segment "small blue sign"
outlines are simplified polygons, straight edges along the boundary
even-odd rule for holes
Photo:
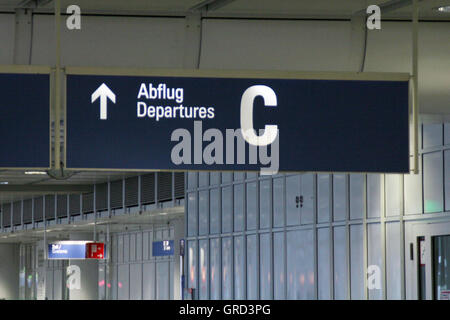
[[[49,74],[24,74],[0,73],[0,86],[1,90],[0,111],[0,135],[2,138],[0,142],[0,167],[5,168],[46,168],[50,167],[50,78]]]
[[[174,255],[174,241],[172,240],[165,240],[163,241],[154,241],[153,244],[152,248],[153,256],[165,256]]]
[[[78,243],[74,242],[68,243],[54,243],[48,245],[48,259],[86,259],[86,242],[80,242]]]

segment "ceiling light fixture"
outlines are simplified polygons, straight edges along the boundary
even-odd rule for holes
[[[6,185],[10,183],[6,181],[2,181],[1,183],[0,181],[0,185]]]
[[[446,5],[448,6],[442,6],[435,9],[438,11],[444,13],[450,13],[450,5]]]
[[[45,175],[48,173],[44,171],[25,171],[25,174],[30,175]]]

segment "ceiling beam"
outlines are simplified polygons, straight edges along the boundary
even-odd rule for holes
[[[19,185],[10,184],[6,185],[0,185],[0,193],[15,192],[21,192],[28,193],[26,192],[37,193],[47,192],[50,193],[86,193],[93,192],[94,186],[92,185],[73,185],[65,184],[67,185],[62,184],[42,185]]]
[[[43,6],[51,2],[53,0],[22,0],[17,6],[17,8],[37,8],[41,6]]]
[[[413,0],[390,0],[378,5],[380,8],[382,14],[384,13],[388,13],[404,7],[411,6],[412,6]],[[366,8],[353,13],[353,15],[367,14],[366,13]],[[418,2],[422,2],[424,0],[418,0]]]
[[[229,4],[230,3],[236,1],[234,0],[204,0],[189,9],[191,11],[203,11],[201,10],[211,11],[219,9]]]

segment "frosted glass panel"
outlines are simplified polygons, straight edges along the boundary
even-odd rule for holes
[[[271,284],[272,280],[271,269],[271,234],[263,233],[265,234],[260,234],[260,298],[263,300],[267,300],[272,299],[271,294]]]
[[[233,298],[232,285],[233,278],[232,271],[232,249],[233,251],[232,244],[232,237],[227,237],[222,239],[222,300],[229,300]]]
[[[129,298],[129,265],[127,264],[125,265],[119,265],[118,268],[118,300],[128,300]]]
[[[246,179],[256,179],[258,177],[258,173],[254,172],[247,172],[246,175]]]
[[[277,248],[274,251],[274,299],[280,300],[281,299],[286,299],[285,294],[286,283],[285,280],[285,248],[284,233],[280,232],[273,233],[274,241],[273,239],[274,244],[274,248]]]
[[[371,274],[368,275],[368,279],[373,279],[376,281],[368,281],[368,287],[370,282],[372,287],[369,287],[369,300],[378,300],[382,299],[381,281],[381,268],[382,264],[381,251],[381,243],[380,224],[376,223],[374,224],[368,224],[368,266],[374,266],[373,268],[374,272],[380,272],[380,277],[375,276],[371,278]],[[380,279],[380,282],[375,280]]]
[[[152,263],[147,263],[143,264],[143,299],[146,300],[154,300],[155,298],[155,265],[152,261]]]
[[[446,150],[444,153],[444,157],[445,177],[444,182],[445,180],[445,201],[446,211],[450,211],[450,150]],[[450,123],[448,126],[450,127]]]
[[[61,300],[62,298],[62,270],[60,269],[56,269],[58,270],[54,270],[53,289],[53,299],[56,300]]]
[[[258,278],[257,247],[257,235],[248,235],[247,238],[247,259],[246,263],[247,267],[247,300],[253,300],[258,299],[258,291],[257,284]]]
[[[318,223],[328,222],[330,218],[330,174],[317,174],[318,192]]]
[[[187,285],[188,283],[188,288],[197,288],[197,280],[196,282],[197,276],[197,244],[195,240],[191,240],[193,241],[188,241],[187,245],[188,251],[188,278]]]
[[[297,174],[293,176],[286,177],[286,218],[286,222],[288,226],[295,225],[300,225],[300,207],[296,200],[297,197],[300,197],[300,178]]]
[[[401,299],[401,249],[400,245],[401,241],[400,234],[400,223],[398,222],[386,223],[386,241],[388,245],[386,247],[386,268],[387,286],[386,291],[387,295],[387,299]]]
[[[142,298],[142,265],[140,264],[131,264],[130,267],[130,300],[141,300]]]
[[[197,188],[197,181],[198,173],[196,172],[188,172],[188,189],[193,189]]]
[[[214,189],[210,190],[210,232],[211,234],[215,234],[220,233],[220,196],[219,189]]]
[[[442,145],[443,138],[442,133],[443,135],[443,130],[442,123],[438,123],[440,124],[423,124],[423,135],[422,133],[423,141],[423,148],[433,147]]]
[[[314,193],[314,174],[301,174],[301,196],[304,202],[300,204],[301,216],[301,224],[312,224],[314,221],[314,204],[315,200]]]
[[[207,191],[200,191],[199,194],[199,235],[204,235],[208,234],[208,225],[209,223],[208,218],[209,214],[208,205],[208,196],[209,192]]]
[[[244,238],[241,236],[234,238],[234,295],[234,299],[238,300],[245,299],[245,267],[244,244]]]
[[[258,199],[257,194],[257,185],[256,181],[251,183],[247,183],[247,188],[246,192],[247,202],[246,201],[247,206],[246,210],[247,224],[247,230],[255,230],[257,227],[257,203]]]
[[[345,227],[335,227],[334,230],[334,288],[335,300],[343,300],[348,299],[347,294],[348,294],[347,285],[348,281],[347,270],[347,263],[346,258],[347,254],[346,243],[346,231]]]
[[[330,235],[329,228],[319,228],[318,231],[318,299],[323,300],[327,300],[331,299],[330,293],[331,277],[331,272],[330,249]]]
[[[240,231],[244,230],[244,188],[243,184],[239,184],[234,186],[234,231]]]
[[[450,123],[444,123],[444,143],[445,145],[449,145],[450,143]]]
[[[230,186],[222,189],[222,232],[231,232],[233,227],[232,222],[232,211],[233,205],[232,200],[232,187]]]
[[[169,279],[169,262],[157,262],[156,265],[156,300],[167,300],[170,298]]]
[[[386,198],[386,216],[397,216],[401,214],[401,206],[403,201],[402,196],[401,187],[401,183],[402,175],[394,174],[385,174],[385,184],[386,192],[385,190]]]
[[[351,284],[351,299],[356,300],[360,300],[364,299],[364,266],[363,243],[364,243],[363,236],[363,225],[350,225],[350,234],[351,256],[350,254],[351,262],[350,266]]]
[[[220,179],[221,175],[220,172],[210,172],[210,184],[213,185],[219,185],[220,183]]]
[[[233,173],[231,172],[222,172],[222,183],[227,183],[232,182],[233,178]]]
[[[209,183],[209,176],[208,172],[199,172],[199,187],[204,187],[208,185]]]
[[[273,226],[276,227],[280,227],[284,225],[284,179],[282,178],[277,178],[273,180]]]
[[[135,261],[136,259],[136,234],[130,234],[130,246],[129,250],[130,254],[130,261]]]
[[[313,238],[313,234],[312,230],[300,230],[296,231],[287,231],[287,277],[288,281],[287,294],[287,299],[314,299],[314,269],[313,246],[311,246]]]
[[[427,213],[439,212],[443,211],[443,179],[442,152],[434,152],[432,153],[428,153],[423,155],[423,164],[424,168],[423,172],[424,194],[424,212]]]
[[[118,255],[117,260],[119,262],[123,262],[123,235],[119,235],[117,238],[118,251]]]
[[[262,229],[269,228],[270,226],[271,197],[270,190],[270,186],[271,180],[263,180],[261,181],[260,182],[260,195],[259,199],[260,203],[260,228]]]
[[[367,185],[368,217],[371,218],[380,217],[381,204],[381,200],[380,196],[381,192],[381,174],[367,174]]]
[[[360,174],[350,174],[350,219],[362,219],[364,212],[364,175]]]
[[[346,207],[347,203],[346,198],[346,174],[333,174],[333,210],[334,214],[333,217],[334,221],[341,221],[346,219]]]
[[[199,273],[200,271],[199,278],[199,299],[208,299],[208,285],[209,287],[208,278],[208,259],[209,261],[208,252],[208,240],[199,240]]]
[[[142,247],[143,235],[140,231],[136,236],[136,260],[141,261],[142,259],[142,252],[143,254]]]
[[[234,180],[236,181],[240,180],[244,180],[245,178],[245,174],[242,172],[234,172]]]
[[[123,251],[124,257],[124,262],[128,262],[130,257],[130,236],[129,234],[125,234],[123,237],[124,253]]]
[[[187,220],[188,226],[188,236],[193,236],[197,235],[197,226],[198,223],[197,218],[198,218],[197,211],[197,193],[193,192],[194,193],[189,193],[187,194],[188,200],[188,216]]]
[[[221,292],[220,291],[220,280],[221,282],[220,273],[221,268],[220,261],[220,239],[210,239],[210,269],[211,267],[210,274],[210,297],[212,300],[216,300],[220,299]]]
[[[405,214],[418,214],[422,213],[422,164],[419,159],[419,174],[408,174],[404,175],[404,182],[405,198],[404,202],[405,208]]]

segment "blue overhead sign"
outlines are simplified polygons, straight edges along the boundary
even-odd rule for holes
[[[48,259],[86,259],[86,241],[60,241],[60,242],[48,244]]]
[[[67,110],[66,165],[71,169],[171,170],[255,170],[265,174],[297,171],[409,173],[409,134],[408,75],[397,75],[385,80],[379,75],[371,79],[355,76],[356,80],[340,80],[336,77],[325,79],[294,78],[292,75],[286,78],[236,77],[226,76],[209,77],[199,73],[195,76],[128,76],[76,74],[67,74]]]
[[[34,74],[0,73],[0,89],[1,93],[0,106],[0,168],[46,168],[50,167],[50,82],[49,74]]]
[[[164,256],[173,255],[174,253],[174,241],[172,240],[166,240],[162,241],[154,241],[152,244],[152,255],[155,256]]]

